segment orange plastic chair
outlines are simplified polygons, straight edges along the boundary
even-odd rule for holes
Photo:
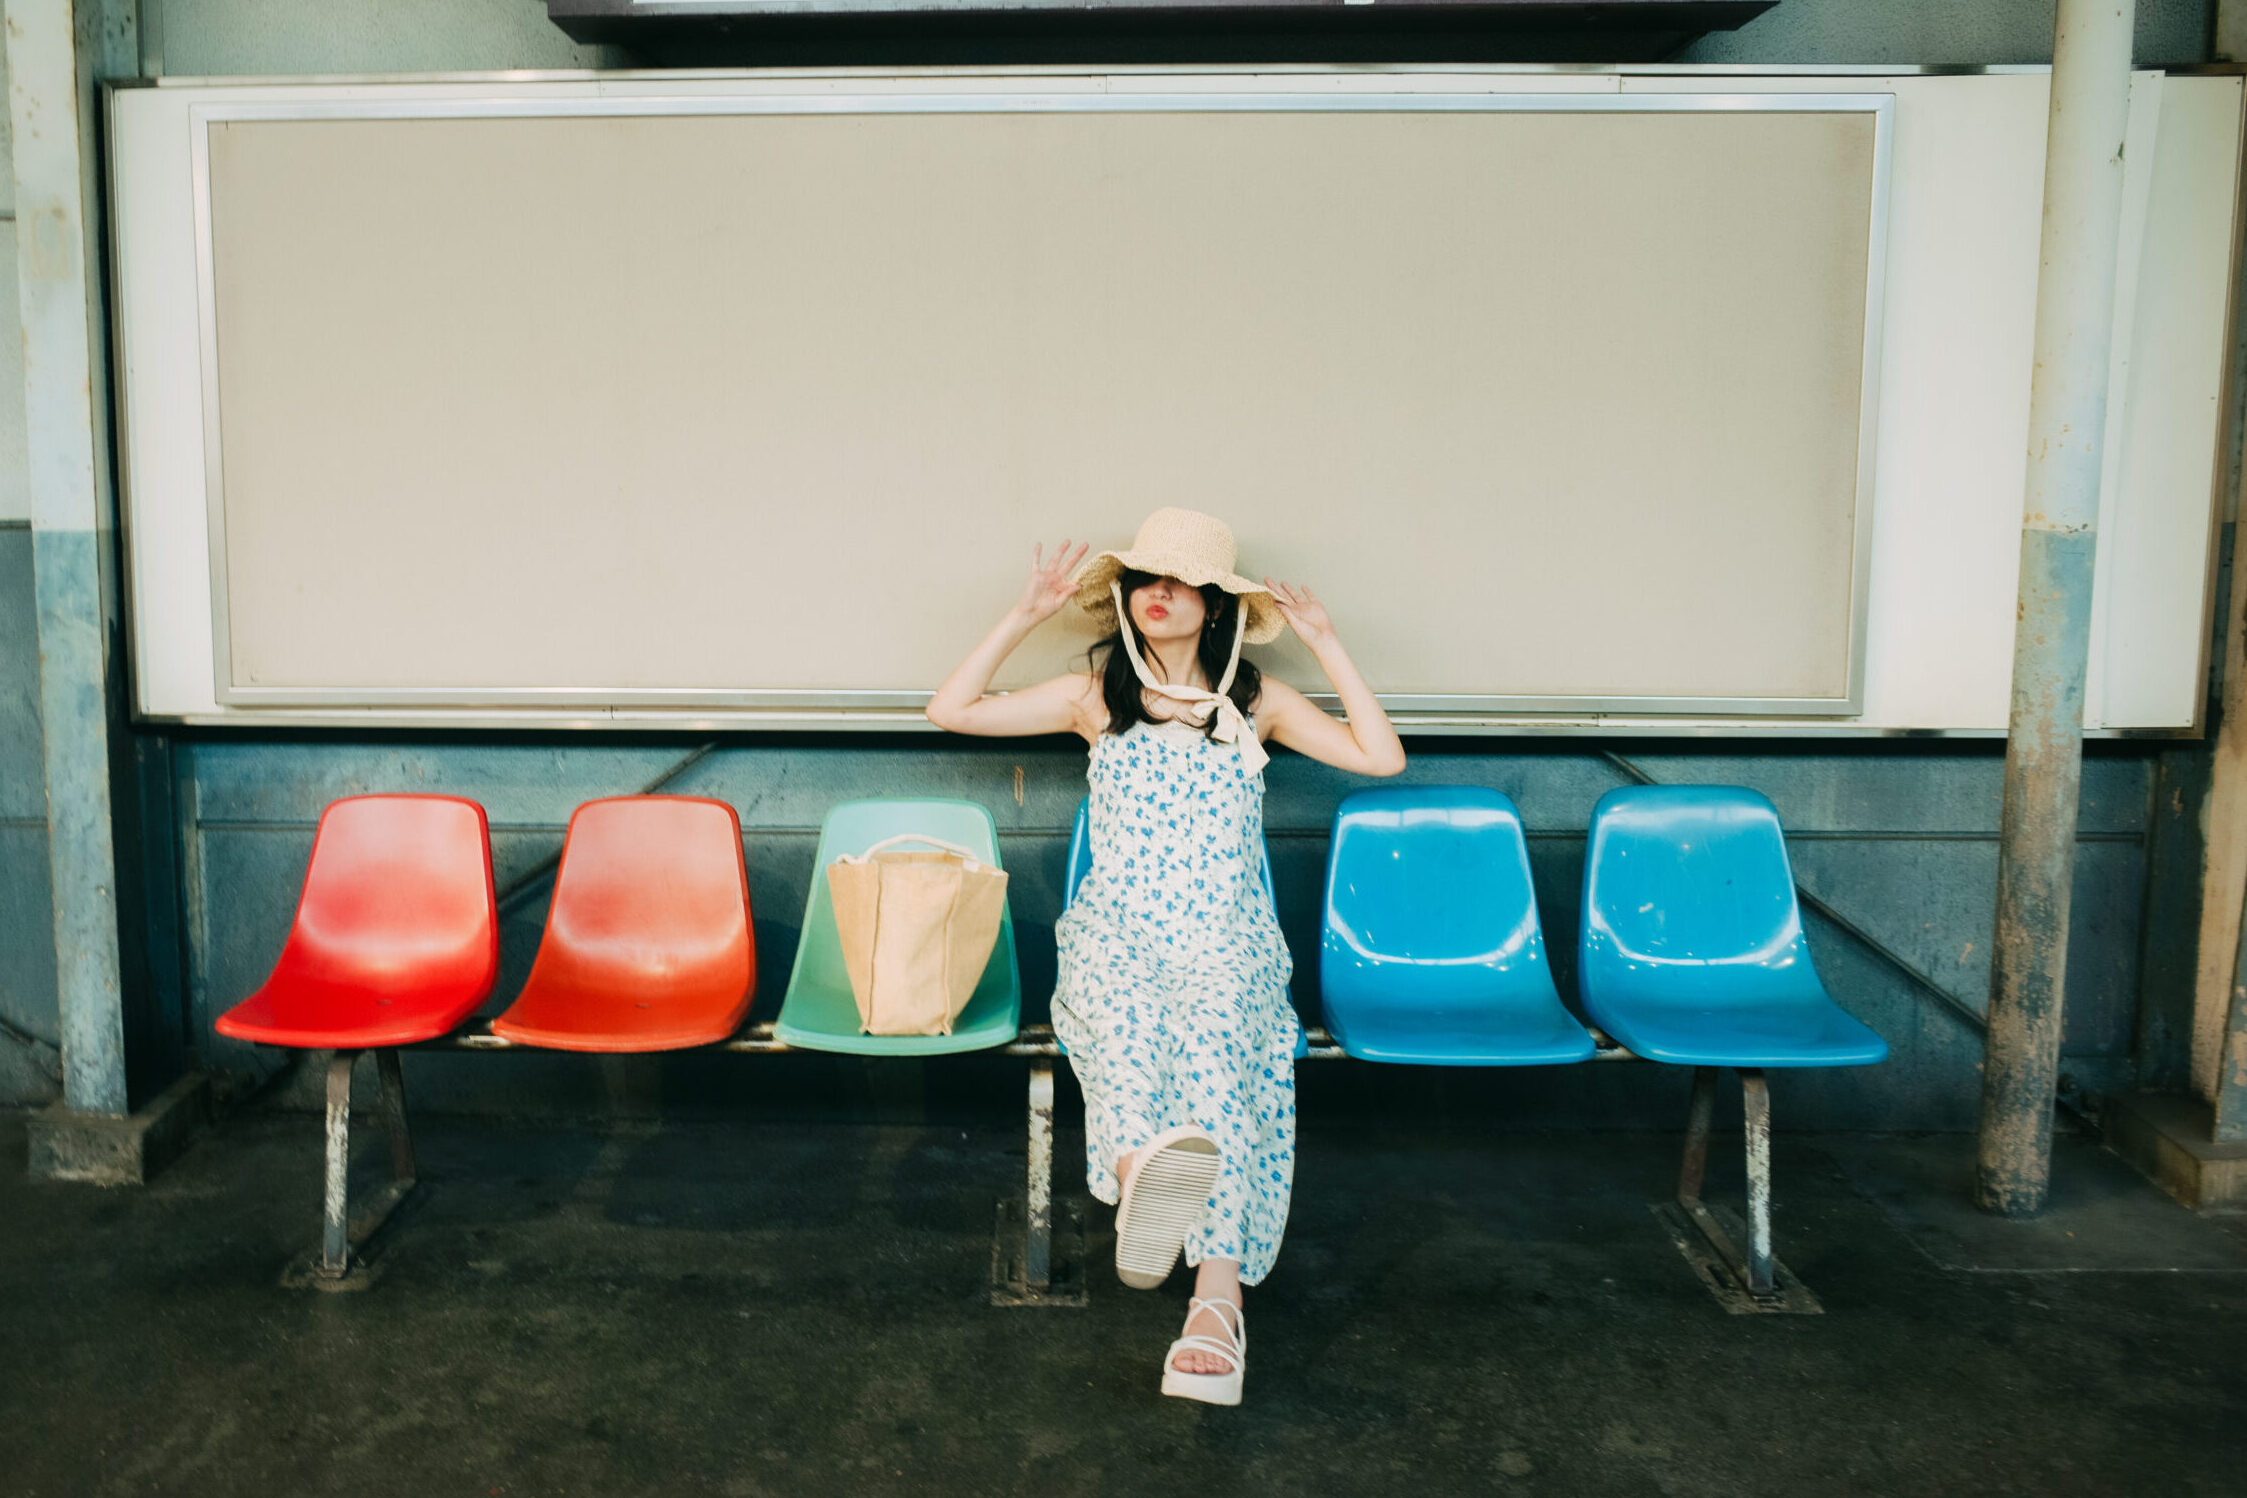
[[[322,814],[296,915],[279,960],[265,984],[214,1022],[220,1035],[260,1044],[319,1049],[387,1048],[443,1036],[467,1018],[489,993],[499,965],[496,904],[486,816],[479,804],[461,798],[413,795],[372,795],[336,800]]]
[[[350,1274],[359,1251],[415,1188],[417,1172],[406,1116],[399,1047],[444,1035],[465,1020],[489,994],[499,966],[496,896],[484,808],[467,799],[419,795],[374,795],[337,800],[321,816],[300,901],[280,958],[264,986],[215,1020],[220,1035],[260,1044],[328,1050],[322,1245],[308,1272],[319,1280],[338,1281]],[[348,1196],[352,1067],[362,1049],[374,1050],[379,1087],[378,1116],[389,1139],[390,1180],[354,1213]]]
[[[739,819],[730,804],[705,798],[642,796],[597,800],[581,806],[571,819],[543,939],[531,973],[519,997],[492,1025],[493,1034],[522,1045],[587,1052],[651,1052],[704,1045],[727,1039],[739,1028],[753,997],[756,964]]]

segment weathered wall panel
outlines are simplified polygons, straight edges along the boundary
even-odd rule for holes
[[[42,761],[31,534],[26,524],[0,521],[0,1104],[43,1103],[57,1095],[59,1027]]]
[[[1522,805],[1555,973],[1571,992],[1584,829],[1598,796],[1641,773],[1666,782],[1749,784],[1772,795],[1788,825],[1799,879],[1853,924],[1976,1012],[1986,991],[2001,756],[1996,745],[1755,753],[1628,749],[1620,757],[1559,746],[1496,754],[1449,747],[1415,755],[1408,782],[1496,785]],[[558,852],[569,813],[582,799],[637,790],[683,759],[695,745],[250,743],[228,737],[188,745],[198,819],[184,830],[201,873],[195,1029],[208,1038],[210,1018],[261,981],[284,937],[320,809],[331,797],[375,790],[425,790],[473,796],[490,810],[502,890]],[[1084,754],[1063,744],[904,740],[724,744],[664,788],[727,799],[743,816],[759,950],[759,1017],[771,1017],[787,983],[820,820],[835,802],[866,794],[962,796],[992,809],[1009,867],[1030,1022],[1044,1019],[1054,975],[1052,940],[1071,820],[1083,789]],[[1812,947],[1834,996],[1889,1037],[1896,1057],[1884,1067],[1787,1078],[1780,1095],[1798,1127],[1969,1127],[1978,1095],[1979,1033],[1858,937],[1810,914]],[[2118,745],[2087,763],[2069,1051],[2076,1068],[2096,1081],[2126,1066],[2133,1045],[2150,753]],[[490,1056],[416,1059],[416,1090],[428,1106],[473,1109],[720,1106],[763,1094],[771,1062],[684,1058],[614,1061]],[[1409,1089],[1354,1064],[1307,1086],[1331,1108],[1443,1106],[1535,1125],[1668,1125],[1671,1085],[1647,1067],[1419,1078]],[[1285,754],[1270,769],[1267,810],[1281,923],[1297,959],[1296,1001],[1316,1018],[1318,922],[1328,827],[1337,802],[1360,782]],[[1018,1088],[1003,1065],[945,1062],[872,1069],[917,1098],[933,1093],[1008,1111]],[[540,876],[507,905],[496,1010],[518,989],[534,955],[551,881]],[[786,1064],[769,1075],[792,1106],[854,1109],[862,1063]],[[272,1060],[209,1037],[210,1059],[249,1078]]]

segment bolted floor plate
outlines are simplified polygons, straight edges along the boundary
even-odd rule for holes
[[[1032,1306],[1081,1308],[1087,1305],[1083,1247],[1083,1208],[1080,1200],[1067,1199],[1054,1202],[1049,1285],[1042,1289],[1033,1289],[1024,1281],[1023,1264],[1026,1208],[1021,1198],[998,1202],[992,1259],[990,1299],[994,1306]]]
[[[1774,1294],[1766,1298],[1755,1297],[1715,1252],[1704,1236],[1675,1202],[1657,1202],[1650,1206],[1698,1277],[1730,1314],[1823,1314],[1822,1303],[1779,1260],[1773,1259]],[[1745,1226],[1727,1209],[1709,1204],[1708,1209],[1735,1243],[1746,1242]]]
[[[381,1276],[383,1266],[380,1262],[361,1259],[354,1253],[343,1275],[335,1276],[322,1272],[319,1252],[315,1251],[293,1260],[283,1269],[279,1282],[281,1288],[295,1290],[316,1290],[329,1293],[351,1293],[370,1289]]]
[[[320,1250],[316,1247],[285,1265],[278,1282],[282,1288],[340,1293],[368,1290],[382,1274],[381,1249],[386,1230],[420,1202],[422,1192],[418,1181],[390,1181],[364,1193],[352,1214],[346,1235],[351,1254],[346,1272],[339,1277],[322,1273]]]

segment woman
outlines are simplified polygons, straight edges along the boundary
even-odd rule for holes
[[[1163,1394],[1237,1405],[1246,1358],[1242,1290],[1269,1272],[1284,1227],[1293,1161],[1293,1060],[1300,1029],[1286,991],[1291,965],[1261,873],[1264,740],[1273,740],[1343,770],[1387,777],[1405,768],[1401,743],[1310,590],[1235,576],[1233,535],[1217,519],[1168,508],[1150,516],[1130,550],[1104,552],[1080,567],[1087,547],[1063,543],[1050,563],[1038,547],[1022,598],[935,693],[926,715],[941,728],[984,736],[1076,732],[1090,743],[1092,868],[1057,927],[1060,964],[1053,1019],[1086,1096],[1089,1189],[1117,1207],[1117,1268],[1126,1285],[1150,1289],[1167,1278],[1181,1251],[1198,1272],[1184,1331],[1164,1359]],[[1073,599],[1114,631],[1092,650],[1091,669],[1000,696],[984,695],[995,672],[1026,636]],[[1347,714],[1340,722],[1239,656],[1242,644],[1275,639],[1285,623],[1310,647]]]

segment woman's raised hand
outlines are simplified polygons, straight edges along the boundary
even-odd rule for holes
[[[1324,604],[1307,587],[1278,582],[1268,577],[1264,581],[1285,621],[1305,644],[1314,650],[1335,638],[1335,631]]]
[[[1059,612],[1076,591],[1069,578],[1090,548],[1063,540],[1049,562],[1042,544],[1036,547],[1022,596],[934,692],[925,710],[929,721],[949,731],[988,736],[1015,736],[1075,732],[1094,742],[1105,719],[1090,716],[1090,678],[1082,673],[1067,673],[1032,686],[987,696],[995,673],[1035,627]]]
[[[1045,558],[1042,542],[1034,547],[1032,565],[1018,609],[1033,625],[1043,622],[1058,613],[1077,591],[1071,577],[1089,549],[1089,543],[1072,543],[1065,539],[1058,545],[1050,564]]]

